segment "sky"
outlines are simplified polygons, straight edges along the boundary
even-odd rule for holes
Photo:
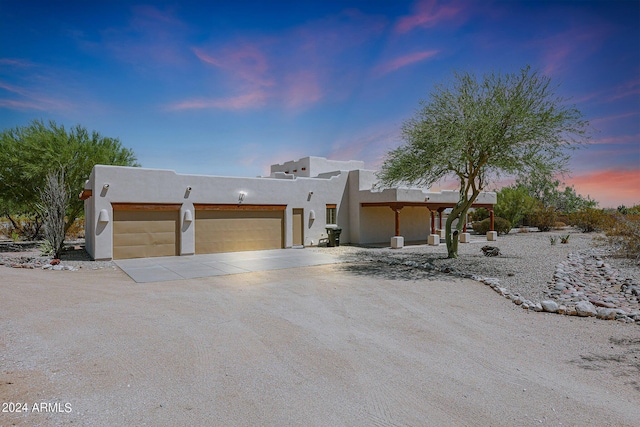
[[[605,207],[640,204],[640,1],[504,1],[368,0],[158,1],[0,0],[0,130],[23,126],[35,119],[52,120],[69,127],[77,124],[119,140],[134,151],[142,167],[170,169],[179,173],[231,176],[269,175],[269,165],[312,155],[338,160],[363,160],[367,168],[379,169],[385,154],[402,143],[401,124],[412,117],[437,84],[446,82],[455,71],[513,73],[528,65],[550,77],[559,95],[570,100],[592,124],[593,136],[585,147],[571,153],[570,174],[561,180]]]

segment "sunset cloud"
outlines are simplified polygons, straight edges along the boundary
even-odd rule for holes
[[[443,22],[451,20],[459,15],[463,10],[462,5],[455,3],[439,4],[438,0],[420,0],[414,6],[413,14],[402,17],[396,22],[395,30],[399,33],[406,33],[418,27],[423,28],[433,27]]]
[[[196,110],[210,109],[231,110],[253,109],[262,107],[266,104],[267,97],[265,93],[260,91],[250,93],[226,98],[202,99],[195,99],[178,102],[168,106],[167,110],[173,111]]]
[[[45,95],[35,90],[0,82],[0,108],[14,109],[22,111],[31,110],[39,110],[44,111],[49,109],[68,110],[72,108],[71,104]],[[3,95],[2,91],[9,92]]]
[[[399,69],[435,56],[440,51],[436,50],[417,52],[399,57],[393,59],[379,65],[375,70],[375,75],[381,76],[397,70]]]
[[[567,185],[574,185],[578,193],[584,196],[588,195],[593,199],[598,201],[601,207],[616,207],[621,204],[630,205],[634,205],[640,203],[640,167],[635,169],[619,170],[599,170],[574,176],[567,179]]]
[[[552,75],[571,68],[576,64],[582,62],[597,51],[601,46],[606,35],[607,31],[604,27],[601,28],[590,26],[583,28],[579,27],[571,28],[568,30],[560,32],[554,35],[536,40],[534,44],[542,49],[543,74]]]

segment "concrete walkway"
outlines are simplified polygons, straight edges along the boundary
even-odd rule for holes
[[[189,279],[251,272],[292,268],[336,263],[341,261],[335,256],[302,249],[276,249],[269,250],[238,252],[184,256],[160,257],[118,260],[114,263],[137,283],[145,283]]]

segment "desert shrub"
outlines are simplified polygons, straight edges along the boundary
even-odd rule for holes
[[[511,225],[509,221],[503,218],[498,217],[494,217],[494,224],[495,230],[500,234],[508,234],[511,229]],[[474,232],[482,235],[487,233],[490,229],[490,218],[483,219],[485,220],[474,222],[472,225]]]
[[[566,223],[559,221],[558,221],[554,224],[553,228],[557,230],[563,229],[568,226],[567,225]]]
[[[42,218],[38,215],[18,215],[11,218],[10,222],[7,224],[5,234],[11,236],[13,240],[18,240],[12,236],[17,236],[18,236],[18,239],[29,240],[39,240],[42,236]]]
[[[557,221],[557,215],[556,211],[554,207],[546,207],[539,205],[528,217],[529,224],[538,228],[542,232],[551,230]]]
[[[558,237],[559,236],[549,236],[550,243],[551,245],[555,245],[557,243]]]
[[[592,208],[586,208],[570,215],[569,219],[572,224],[583,232],[590,232],[602,230],[605,226],[610,217],[606,214],[604,210]]]
[[[40,194],[41,203],[38,205],[44,216],[43,229],[45,240],[52,248],[51,255],[58,259],[62,251],[65,237],[65,214],[68,203],[68,193],[65,187],[64,172],[62,169],[58,172],[51,172],[47,177],[46,183]]]
[[[536,200],[528,194],[527,189],[523,186],[518,186],[516,187],[503,187],[497,194],[497,203],[494,207],[494,209],[496,216],[507,219],[513,226],[520,225],[525,215],[531,212],[536,207]]]
[[[570,234],[568,234],[566,235],[560,236],[560,240],[562,244],[568,244],[570,239]]]
[[[617,250],[620,255],[640,261],[640,214],[630,214],[624,215],[618,212],[613,214],[610,221],[605,224],[605,233],[611,245]]]
[[[487,218],[489,218],[490,214],[488,210],[485,208],[475,208],[474,211],[473,211],[469,213],[469,217],[470,221],[475,222],[481,221]]]
[[[83,238],[85,234],[84,223],[84,218],[78,218],[72,223],[66,233],[66,238],[70,240],[74,240],[76,239]]]

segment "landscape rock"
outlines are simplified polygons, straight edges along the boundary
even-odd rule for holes
[[[545,300],[540,303],[545,312],[555,313],[558,312],[558,305],[555,301],[549,300]]]
[[[580,301],[575,305],[575,309],[578,316],[583,317],[588,317],[595,316],[597,315],[597,311],[593,304],[587,301]]]

